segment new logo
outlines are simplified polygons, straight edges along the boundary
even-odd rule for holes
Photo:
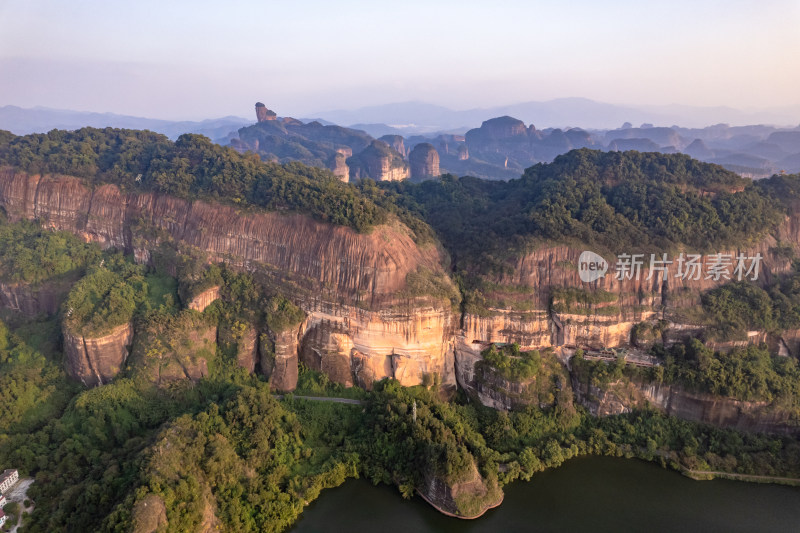
[[[601,278],[605,275],[608,269],[608,263],[602,256],[590,251],[583,251],[578,260],[579,276],[582,282],[588,283]]]

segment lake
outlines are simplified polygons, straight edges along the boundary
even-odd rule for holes
[[[724,480],[694,481],[679,474],[639,460],[604,457],[584,457],[571,460],[560,467],[538,474],[529,482],[517,482],[505,488],[505,499],[502,505],[478,519],[469,521],[445,517],[419,498],[404,501],[395,487],[375,486],[364,480],[350,480],[340,487],[325,491],[305,511],[291,533],[347,532],[414,533],[420,532],[465,533],[490,533],[556,531],[700,531],[704,532],[769,531],[800,531],[800,488]]]

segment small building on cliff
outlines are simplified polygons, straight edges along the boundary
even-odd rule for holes
[[[6,469],[0,476],[0,493],[4,493],[8,491],[19,479],[18,470],[14,469]]]

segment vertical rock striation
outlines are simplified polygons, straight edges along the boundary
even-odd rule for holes
[[[115,328],[105,335],[98,337],[86,337],[65,327],[63,329],[65,360],[67,374],[87,386],[95,386],[107,383],[122,369],[128,356],[128,349],[133,337],[133,329],[132,324],[128,323]]]
[[[417,180],[431,179],[440,175],[439,162],[439,155],[434,146],[429,143],[420,143],[414,147],[409,155],[409,159],[411,178]]]

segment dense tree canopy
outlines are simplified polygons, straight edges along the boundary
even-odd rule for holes
[[[550,164],[538,164],[527,169],[520,179],[502,182],[447,176],[418,184],[394,183],[381,184],[396,203],[418,214],[432,226],[456,258],[478,259],[485,265],[491,262],[489,256],[506,255],[510,249],[541,241],[578,242],[611,250],[668,250],[680,244],[703,251],[726,245],[747,243],[759,237],[782,220],[783,210],[765,185],[753,184],[718,166],[698,162],[683,155],[629,152],[604,152],[581,149],[559,156]]]

